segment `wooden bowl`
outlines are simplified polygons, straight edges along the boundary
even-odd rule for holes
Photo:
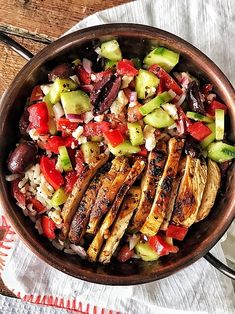
[[[19,138],[17,125],[27,97],[34,86],[47,81],[47,72],[59,63],[72,60],[78,56],[87,56],[91,51],[92,44],[98,40],[117,38],[120,44],[124,57],[138,57],[143,58],[150,49],[152,45],[157,44],[179,52],[181,57],[179,69],[188,71],[195,75],[213,84],[217,93],[221,99],[228,107],[230,120],[229,133],[230,140],[234,140],[235,134],[235,92],[228,80],[216,65],[199,50],[180,38],[164,31],[143,25],[129,24],[110,24],[81,30],[61,38],[48,46],[30,60],[18,74],[8,90],[4,95],[1,102],[0,113],[1,120],[0,131],[0,203],[17,234],[33,253],[52,266],[72,276],[92,282],[113,285],[129,285],[149,282],[166,277],[191,264],[206,254],[215,244],[227,229],[235,216],[235,186],[234,167],[231,167],[223,188],[223,196],[218,197],[216,204],[210,215],[203,221],[192,226],[185,240],[179,244],[179,253],[166,256],[155,262],[145,262],[138,260],[122,264],[114,261],[105,266],[84,261],[77,256],[70,256],[55,249],[48,240],[39,235],[32,222],[24,216],[21,210],[16,206],[15,201],[11,195],[9,185],[5,180],[7,156]]]

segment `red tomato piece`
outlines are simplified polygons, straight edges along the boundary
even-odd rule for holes
[[[135,122],[140,120],[144,117],[143,116],[139,110],[139,109],[142,105],[138,103],[136,103],[136,105],[132,107],[128,107],[128,122]]]
[[[95,74],[95,78],[96,76],[95,82],[97,82],[103,79],[103,78],[113,72],[111,71],[113,70],[108,69],[107,70],[96,73]]]
[[[179,247],[175,246],[169,244],[162,239],[163,238],[158,235],[157,235],[150,237],[148,241],[149,245],[156,251],[159,256],[167,255],[170,253],[177,253],[179,249],[177,248]]]
[[[69,194],[70,193],[72,192],[74,184],[76,183],[78,176],[77,171],[73,170],[74,171],[70,171],[66,173],[65,178],[65,192]]]
[[[68,133],[72,133],[78,126],[79,125],[78,122],[71,122],[69,119],[65,118],[60,118],[56,121],[57,129],[58,131],[62,131]],[[81,120],[82,122],[82,119]]]
[[[56,225],[54,221],[47,216],[45,216],[45,215],[41,217],[41,224],[43,232],[43,235],[49,239],[55,239],[56,235],[55,234]]]
[[[201,141],[209,135],[210,135],[212,131],[204,124],[201,122],[196,122],[188,126],[187,130],[192,137],[199,141]]]
[[[182,241],[185,237],[188,231],[188,228],[183,227],[181,226],[169,225],[167,230],[166,232],[166,236],[175,239]]]
[[[75,71],[78,77],[80,83],[85,85],[89,85],[91,82],[91,74],[86,71],[82,66],[77,66],[75,69]]]
[[[110,130],[109,130],[105,132],[104,131],[104,135],[107,141],[114,147],[115,147],[123,142],[124,142],[124,138],[121,132],[119,131],[121,130],[116,129],[112,129]]]
[[[52,136],[47,139],[47,142],[43,143],[43,147],[47,150],[48,150],[56,154],[58,154],[59,153],[58,148],[61,146],[65,146],[65,142],[64,138],[62,138],[58,136]]]
[[[117,73],[120,75],[132,76],[136,76],[138,74],[138,70],[134,67],[134,63],[130,60],[125,59],[121,60],[120,60],[117,65]]]
[[[107,122],[103,121],[101,122],[89,122],[88,124],[84,125],[84,129],[83,134],[85,136],[102,136],[104,132],[108,131],[110,128],[110,124]]]
[[[17,179],[11,182],[11,193],[12,195],[16,200],[19,204],[25,205],[26,203],[26,195],[21,192],[19,187],[18,186],[18,185],[21,180],[20,178]]]
[[[149,71],[156,75],[156,76],[164,82],[165,87],[169,90],[171,89],[172,90],[178,95],[181,95],[183,92],[179,85],[176,82],[167,72],[158,65],[156,64],[149,66]]]
[[[44,212],[46,209],[46,207],[39,201],[35,198],[31,197],[33,198],[30,198],[30,203],[34,204],[33,205],[33,208],[39,213]]]
[[[46,156],[42,156],[40,162],[40,167],[41,171],[45,178],[48,183],[52,185],[52,186],[55,190],[59,189],[63,184],[64,186],[64,179],[61,173],[55,168],[55,164],[54,160],[51,159]]]
[[[140,145],[141,151],[136,154],[140,156],[147,157],[148,156],[148,152],[144,145],[142,145],[141,147]]]
[[[49,118],[47,106],[45,102],[41,102],[30,106],[27,110],[28,110],[29,114],[30,128],[33,128],[37,130],[37,131],[40,135],[45,134],[49,132],[48,124]]]
[[[66,136],[68,137],[64,137],[64,146],[68,147],[66,148],[71,148],[73,144],[75,147],[79,144],[78,143],[77,141],[74,137],[70,136]]]
[[[34,87],[30,97],[30,103],[37,102],[41,101],[43,99],[44,95],[41,89],[40,85],[38,85]]]
[[[134,250],[130,250],[129,245],[127,245],[127,244],[123,246],[120,250],[117,256],[118,261],[123,263],[127,261],[132,258],[134,254]]]
[[[160,79],[160,82],[157,88],[156,93],[158,95],[162,93],[166,90],[165,86],[164,81],[163,79]]]
[[[209,115],[214,116],[215,116],[215,111],[216,109],[220,109],[224,110],[225,114],[227,113],[227,106],[224,104],[215,100],[214,100],[209,104],[207,106],[206,111]]]

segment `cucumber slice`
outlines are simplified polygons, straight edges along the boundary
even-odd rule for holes
[[[220,109],[216,109],[215,112],[215,132],[216,140],[223,140],[224,136],[224,131],[225,119],[224,110]]]
[[[171,126],[173,123],[174,125],[174,120],[170,117],[168,113],[161,108],[157,109],[154,110],[156,111],[154,111],[146,116],[145,116],[144,120],[145,124],[152,126],[156,128],[163,128]]]
[[[139,73],[136,78],[136,91],[139,99],[144,99],[151,96],[155,94],[156,88],[159,84],[160,81],[157,76],[150,72],[146,70],[141,69],[140,68]]]
[[[72,164],[71,163],[70,158],[68,154],[67,148],[65,146],[61,146],[57,149],[59,150],[60,160],[62,167],[64,171],[69,171],[73,170]]]
[[[99,143],[89,141],[91,142],[88,142],[81,144],[81,148],[84,158],[85,163],[89,164],[91,162],[99,155],[100,155],[100,150]]]
[[[110,69],[115,69],[116,68],[117,62],[116,61],[108,60],[108,58],[105,62],[105,70]]]
[[[213,119],[208,117],[195,112],[190,112],[189,110],[186,114],[187,117],[191,119],[196,121],[200,121],[208,123],[211,123],[215,121]]]
[[[211,124],[207,124],[207,126],[212,132],[211,134],[207,136],[204,140],[200,142],[201,147],[204,148],[205,148],[211,143],[215,140],[215,123],[209,123]]]
[[[160,108],[160,105],[164,104],[172,100],[172,96],[167,92],[164,92],[162,93],[151,100],[145,104],[141,107],[139,109],[142,115],[146,115],[153,111],[155,109]]]
[[[140,150],[141,150],[139,146],[134,146],[128,141],[124,141],[124,142],[120,144],[115,147],[112,147],[112,145],[108,144],[109,149],[112,154],[116,156],[120,156],[124,155],[127,156],[140,152]]]
[[[148,244],[149,243],[137,243],[136,247],[135,245],[135,250],[136,252],[140,257],[143,261],[154,261],[158,259],[159,257],[159,256],[156,251],[153,250]]]
[[[163,47],[157,47],[152,51],[145,57],[143,62],[147,65],[152,66],[150,65],[157,64],[162,67],[162,68],[168,72],[170,72],[179,61],[179,53],[177,53]]]
[[[48,99],[52,105],[53,105],[60,101],[60,96],[62,92],[64,92],[74,90],[78,87],[78,84],[71,79],[67,79],[57,78],[56,79],[53,84],[48,95]]]
[[[119,45],[120,44],[116,41],[118,40],[109,40],[111,41],[103,42],[101,45],[101,56],[106,58],[112,61],[119,61],[122,59],[122,55]]]
[[[220,142],[215,142],[210,144],[208,147],[208,157],[213,160],[217,162],[224,162],[232,159],[235,158],[235,146],[230,145],[219,141]]]
[[[140,145],[144,144],[144,138],[141,126],[138,122],[133,122],[135,123],[129,123],[127,124],[129,132],[129,135],[131,143],[134,147],[136,145]]]
[[[76,114],[80,115],[81,114],[91,110],[91,105],[89,96],[84,92],[80,90],[75,90],[77,91],[65,92],[61,93],[61,101],[65,114]]]
[[[53,195],[51,200],[51,204],[53,207],[57,207],[65,203],[68,197],[68,195],[64,192],[63,188],[59,188],[59,189],[55,191]]]

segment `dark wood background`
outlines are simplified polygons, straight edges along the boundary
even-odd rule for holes
[[[87,16],[92,14],[98,11],[129,2],[131,0],[23,0],[13,1],[0,0],[0,30],[8,34],[34,54],[38,52],[48,44],[48,42],[56,39],[75,24],[83,19]],[[25,60],[0,42],[0,97],[7,88],[15,76],[26,62]],[[0,294],[14,296],[4,285],[0,278]]]

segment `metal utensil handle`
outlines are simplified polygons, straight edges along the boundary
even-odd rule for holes
[[[1,41],[5,44],[11,48],[20,55],[28,61],[33,57],[33,54],[25,48],[11,38],[7,35],[4,33],[0,31],[0,41]]]
[[[209,252],[203,257],[208,261],[208,262],[225,275],[230,278],[234,280],[235,280],[235,270],[231,268],[224,264],[213,255]]]

